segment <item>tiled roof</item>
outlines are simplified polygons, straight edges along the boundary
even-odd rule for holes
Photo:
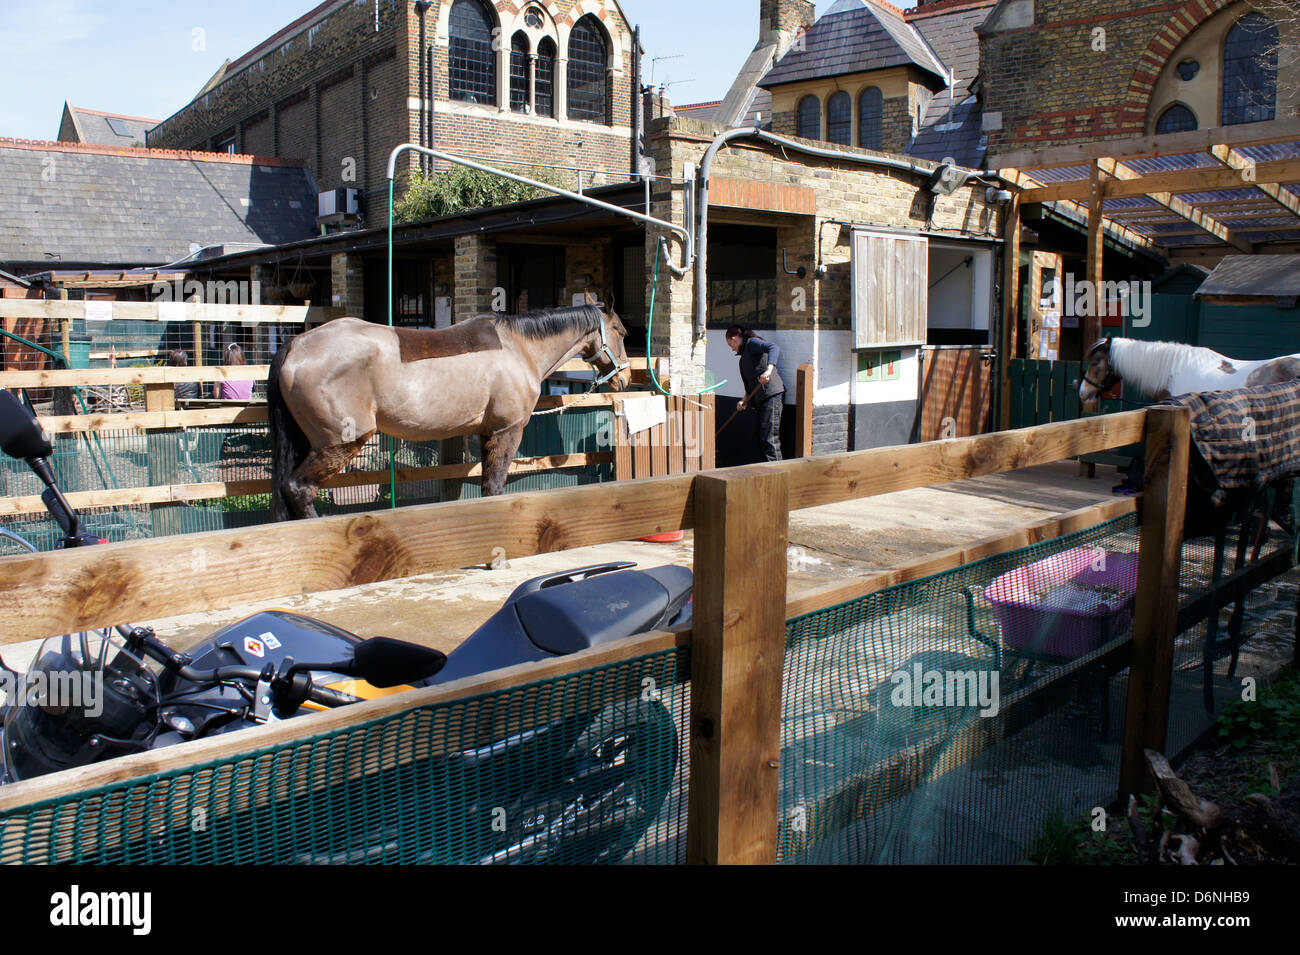
[[[954,82],[952,89],[937,92],[925,110],[918,132],[907,149],[908,155],[935,161],[951,159],[968,168],[980,168],[984,161],[986,147],[981,104],[971,93],[971,87],[979,72],[979,38],[975,31],[987,18],[995,4],[994,0],[978,4],[954,6],[933,14],[923,7],[910,12],[908,20],[952,71]]]
[[[1300,296],[1300,254],[1256,255],[1231,255],[1224,258],[1197,291],[1197,296],[1230,296],[1291,298]]]
[[[65,103],[65,115],[71,118],[78,137],[77,142],[95,145],[131,146],[145,143],[147,130],[158,124],[158,120],[104,112],[76,107],[69,103]]]
[[[46,269],[52,264],[94,266],[169,264],[190,255],[194,248],[233,243],[279,244],[306,238],[315,232],[316,185],[309,171],[282,161],[211,153],[87,146],[0,139],[0,207],[8,211],[0,221],[0,265],[10,268],[38,263]]]
[[[802,36],[802,42],[785,54],[760,82],[766,88],[793,82],[908,65],[915,65],[946,81],[947,71],[924,40],[894,8],[861,0],[840,0]]]

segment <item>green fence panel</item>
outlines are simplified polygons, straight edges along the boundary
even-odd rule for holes
[[[151,774],[0,813],[0,863],[190,864],[635,863],[669,864],[685,862],[689,655],[686,651],[670,651],[462,700],[425,706],[333,731],[174,771]],[[497,740],[486,726],[533,728]]]

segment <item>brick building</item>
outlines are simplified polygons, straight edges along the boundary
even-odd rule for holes
[[[639,51],[633,31],[616,0],[436,0],[432,2],[328,0],[219,71],[187,106],[149,131],[149,146],[235,152],[301,159],[324,189],[359,188],[370,200],[371,222],[382,216],[388,156],[396,145],[411,142],[458,154],[547,165],[576,166],[606,174],[602,181],[626,181],[638,167],[636,146],[639,100],[636,92]],[[408,155],[400,171],[412,169],[418,161]]]
[[[979,29],[985,115],[991,155],[1003,155],[1020,150],[1279,120],[1300,115],[1300,58],[1296,57],[1295,8],[1291,3],[1291,22],[1278,22],[1268,15],[1288,4],[1236,0],[1002,0]]]

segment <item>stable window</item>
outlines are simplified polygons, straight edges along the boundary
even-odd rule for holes
[[[852,129],[852,102],[850,94],[842,90],[832,95],[828,103],[827,141],[838,144],[851,145]]]
[[[554,117],[554,80],[556,56],[556,45],[551,39],[545,38],[539,43],[535,69],[535,110],[537,116]]]
[[[586,15],[577,23],[570,37],[567,86],[569,119],[608,124],[606,86],[609,55],[604,32],[595,16]]]
[[[450,12],[449,43],[449,93],[450,99],[493,106],[497,101],[496,55],[493,48],[493,18],[485,6],[478,0],[456,0]]]
[[[927,341],[928,296],[928,243],[924,236],[894,235],[855,230],[853,237],[852,272],[852,320],[855,349],[921,345]]]
[[[515,112],[527,113],[529,109],[529,84],[528,80],[530,47],[527,36],[521,32],[516,32],[512,39],[510,61],[510,108]]]
[[[869,87],[862,92],[859,98],[859,147],[867,149],[881,151],[883,140],[883,93],[879,88]]]
[[[1277,94],[1278,50],[1279,32],[1273,21],[1260,13],[1251,13],[1238,21],[1227,34],[1224,49],[1223,72],[1223,101],[1222,124],[1228,125],[1268,121],[1274,120]]]
[[[798,136],[807,139],[821,139],[821,109],[820,102],[816,96],[807,95],[798,104]]]
[[[710,228],[708,256],[709,266],[708,327],[725,328],[733,324],[754,328],[775,327],[777,299],[777,235],[774,229],[718,224]]]

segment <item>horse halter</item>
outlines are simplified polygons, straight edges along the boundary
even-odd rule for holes
[[[630,368],[630,362],[625,361],[619,362],[612,350],[607,337],[605,320],[603,315],[599,325],[601,337],[601,348],[591,357],[585,359],[593,368],[598,377],[592,386],[592,391],[611,380],[624,370]],[[612,367],[610,372],[601,376],[597,364],[602,358],[610,363]]]
[[[1108,375],[1103,383],[1095,382],[1086,371],[1082,380],[1099,391],[1099,395],[1109,390],[1120,381],[1121,377],[1112,371],[1108,371]],[[1109,370],[1109,348],[1110,340],[1103,338],[1094,344],[1088,351],[1089,359],[1100,348],[1106,347],[1108,357],[1107,366]]]

